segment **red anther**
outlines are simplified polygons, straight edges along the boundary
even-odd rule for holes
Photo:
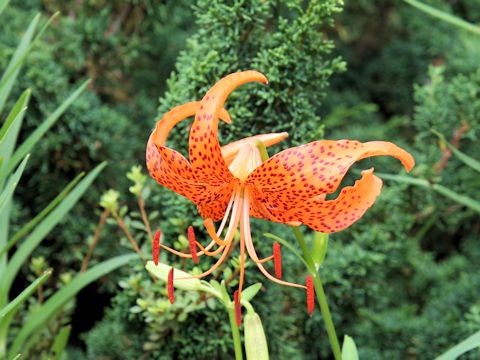
[[[193,227],[189,225],[188,230],[188,236],[190,251],[192,258],[193,261],[197,264],[199,263],[199,259],[197,255],[197,250],[196,239]]]
[[[307,307],[309,315],[311,316],[313,312],[315,303],[315,293],[312,278],[309,274],[307,277],[306,275],[306,287],[307,303]]]
[[[281,248],[280,244],[278,242],[274,242],[273,245],[273,256],[275,272],[276,277],[280,279],[282,278],[282,265]]]
[[[171,304],[173,304],[175,300],[174,291],[174,283],[173,285],[174,277],[174,269],[173,267],[169,270],[168,277],[168,297]]]
[[[238,296],[238,291],[237,289],[234,293],[234,303],[236,322],[236,323],[239,328],[242,322],[242,316],[241,305]]]
[[[161,234],[160,230],[157,230],[154,236],[153,242],[152,245],[152,255],[155,265],[158,265],[159,261],[160,247],[160,240]]]

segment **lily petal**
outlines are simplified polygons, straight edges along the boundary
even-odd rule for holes
[[[210,89],[202,100],[190,132],[189,143],[189,158],[197,180],[212,185],[220,185],[232,180],[233,176],[229,170],[227,165],[223,159],[220,146],[218,139],[218,123],[219,113],[227,97],[236,87],[249,82],[257,81],[266,83],[268,79],[262,74],[255,71],[245,71],[231,74],[223,78],[219,81]]]
[[[285,150],[275,155],[252,172],[246,182],[254,187],[253,194],[256,199],[263,204],[268,211],[275,213],[288,210],[314,197],[335,192],[350,166],[358,160],[373,156],[387,155],[399,159],[408,172],[414,165],[414,159],[409,153],[392,143],[379,141],[361,143],[357,141],[347,140],[332,141],[328,140],[322,140]],[[260,210],[254,213],[264,212]]]
[[[206,184],[198,184],[193,174],[192,168],[187,160],[181,154],[174,150],[164,146],[168,135],[172,128],[181,121],[189,117],[194,115],[200,103],[198,102],[191,102],[176,107],[165,114],[157,124],[149,139],[147,146],[146,157],[147,167],[152,177],[162,185],[198,204],[208,200],[217,193],[217,189],[208,187]],[[229,122],[230,118],[225,109],[221,109],[220,116],[224,121]]]
[[[314,198],[307,200],[297,207],[288,211],[282,215],[281,222],[298,221],[317,231],[325,233],[330,233],[340,231],[348,227],[361,218],[364,214],[373,204],[380,193],[382,186],[382,180],[373,174],[373,168],[362,172],[362,178],[356,181],[354,185],[343,188],[337,199],[333,200],[326,200]]]

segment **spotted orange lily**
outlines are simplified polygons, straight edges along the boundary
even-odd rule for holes
[[[146,154],[147,166],[152,177],[162,185],[187,198],[197,205],[205,227],[212,240],[205,248],[194,239],[193,230],[189,227],[190,254],[182,253],[160,243],[162,248],[182,257],[191,258],[198,263],[198,256],[221,256],[210,269],[195,277],[201,278],[211,274],[227,257],[233,244],[235,231],[240,227],[240,263],[239,286],[235,299],[239,302],[244,281],[245,249],[251,259],[268,279],[278,284],[307,289],[307,294],[313,294],[311,279],[307,279],[307,286],[281,280],[279,245],[274,246],[273,255],[260,259],[255,249],[250,227],[250,216],[295,226],[303,224],[319,232],[332,233],[346,228],[362,217],[365,212],[374,202],[380,193],[383,181],[374,175],[373,169],[363,171],[360,179],[352,186],[344,187],[336,199],[326,201],[326,195],[336,191],[348,169],[354,162],[371,156],[388,155],[399,159],[408,172],[414,165],[414,159],[409,153],[390,142],[377,141],[362,143],[352,140],[322,140],[287,149],[268,159],[262,156],[262,150],[286,138],[288,133],[275,133],[252,136],[221,147],[218,138],[218,128],[219,118],[229,124],[231,120],[223,106],[229,94],[237,87],[245,83],[256,81],[267,84],[267,77],[256,71],[245,71],[228,75],[216,83],[206,94],[200,102],[190,102],[176,107],[164,115],[149,138]],[[189,137],[189,161],[178,152],[165,146],[167,136],[176,124],[195,114],[195,119],[191,127]],[[275,262],[275,275],[271,274],[263,265],[269,261]],[[214,221],[221,221],[219,228],[215,228]],[[312,304],[314,295],[308,295]]]

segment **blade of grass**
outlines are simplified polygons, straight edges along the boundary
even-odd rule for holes
[[[405,183],[422,187],[433,190],[438,193],[450,199],[475,211],[480,213],[480,202],[468,196],[463,195],[453,191],[439,184],[430,184],[427,180],[423,179],[414,178],[407,176],[379,173],[375,174],[384,179],[397,181],[398,182]]]
[[[79,181],[84,177],[85,173],[81,173],[64,188],[61,193],[56,196],[42,211],[24,226],[2,247],[0,247],[0,257],[9,250],[24,236],[32,229],[46,216],[62,201]]]
[[[0,14],[2,13],[9,3],[9,0],[0,0]]]
[[[91,80],[87,80],[68,97],[46,120],[23,142],[18,148],[15,152],[12,157],[9,161],[6,167],[7,172],[11,170],[20,160],[25,154],[29,152],[36,143],[60,117],[65,111],[79,96],[86,88]]]
[[[10,177],[8,182],[3,191],[0,195],[0,213],[1,215],[6,205],[11,199],[20,179],[22,175],[29,158],[29,155],[27,155],[18,167],[14,174]]]
[[[480,331],[478,331],[446,352],[434,359],[437,360],[450,360],[457,359],[461,355],[480,346]]]
[[[3,111],[3,108],[17,77],[22,63],[30,47],[34,33],[40,19],[40,14],[37,14],[32,20],[29,25],[21,40],[4,73],[0,82],[0,115]]]
[[[480,35],[480,27],[477,26],[448,13],[447,13],[429,5],[423,3],[416,0],[403,0],[412,6],[429,15],[451,24],[459,28],[477,34],[475,35]]]
[[[0,285],[1,289],[0,292],[9,290],[13,281],[21,267],[25,262],[32,252],[49,233],[74,206],[107,164],[104,162],[91,171],[59,205],[39,224],[17,249],[8,264]]]
[[[37,34],[32,42],[33,33],[37,25],[40,18],[40,14],[37,14],[28,28],[8,66],[1,78],[0,83],[0,114],[1,114],[7,98],[22,66],[27,56],[40,37],[42,36],[44,32],[55,18],[59,15],[59,12],[55,12]],[[24,42],[27,33],[29,35],[28,42]],[[33,23],[32,33],[30,35],[29,31]]]
[[[3,142],[7,136],[13,124],[23,117],[22,115],[26,110],[31,94],[31,90],[27,88],[22,94],[17,101],[5,120],[5,121],[0,129],[0,147]]]
[[[478,172],[480,172],[480,161],[478,161],[469,156],[462,152],[445,139],[444,135],[433,129],[430,131],[437,136],[452,152],[456,157],[466,165],[470,167]]]
[[[112,271],[126,264],[131,260],[137,258],[137,254],[129,254],[120,256],[103,262],[93,267],[84,273],[78,275],[67,285],[50,297],[36,312],[29,317],[29,321],[24,325],[16,336],[9,351],[9,357],[12,357],[20,351],[27,352],[29,348],[28,344],[24,344],[30,336],[34,336],[34,333],[39,330],[70,300],[81,290],[86,286]]]
[[[6,306],[0,310],[0,317],[3,323],[3,318],[10,315],[10,316],[14,314],[21,304],[27,300],[37,288],[45,282],[52,274],[52,270],[47,270],[38,278],[33,282],[26,288],[13,300]]]
[[[70,334],[71,330],[71,326],[65,326],[63,327],[62,327],[55,339],[50,352],[50,360],[60,360],[61,357],[67,344]]]

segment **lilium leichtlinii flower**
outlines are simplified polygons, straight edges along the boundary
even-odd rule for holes
[[[336,191],[350,166],[357,161],[372,156],[386,155],[398,158],[409,172],[414,165],[414,159],[409,153],[390,142],[376,141],[363,143],[353,140],[322,140],[287,149],[268,159],[262,159],[261,149],[275,144],[288,137],[288,133],[275,133],[252,136],[221,147],[218,138],[218,128],[219,118],[229,124],[231,120],[223,106],[229,94],[237,87],[245,83],[257,81],[267,83],[267,77],[256,71],[245,71],[231,74],[218,81],[206,94],[200,102],[191,102],[174,108],[164,115],[149,138],[146,154],[147,166],[151,175],[157,182],[192,201],[198,208],[207,231],[212,240],[205,248],[194,239],[193,229],[189,227],[190,254],[181,253],[160,243],[162,248],[183,257],[191,258],[198,264],[198,257],[204,255],[211,256],[220,255],[218,261],[209,270],[195,277],[200,278],[211,274],[227,257],[233,244],[235,231],[240,227],[240,263],[239,288],[235,298],[239,301],[244,280],[245,249],[251,259],[268,279],[279,284],[306,289],[312,295],[311,282],[307,280],[307,286],[282,280],[278,243],[273,249],[273,255],[265,258],[260,258],[255,249],[250,228],[250,217],[259,218],[295,226],[304,224],[318,232],[331,233],[345,229],[361,218],[379,195],[382,187],[382,180],[373,174],[373,168],[362,172],[361,178],[352,186],[345,186],[335,200],[326,200],[326,195]],[[177,123],[195,114],[195,119],[191,127],[189,137],[189,161],[178,152],[165,146],[167,136]],[[263,265],[272,259],[275,263],[275,275],[271,274]],[[217,230],[213,222],[222,220]]]

